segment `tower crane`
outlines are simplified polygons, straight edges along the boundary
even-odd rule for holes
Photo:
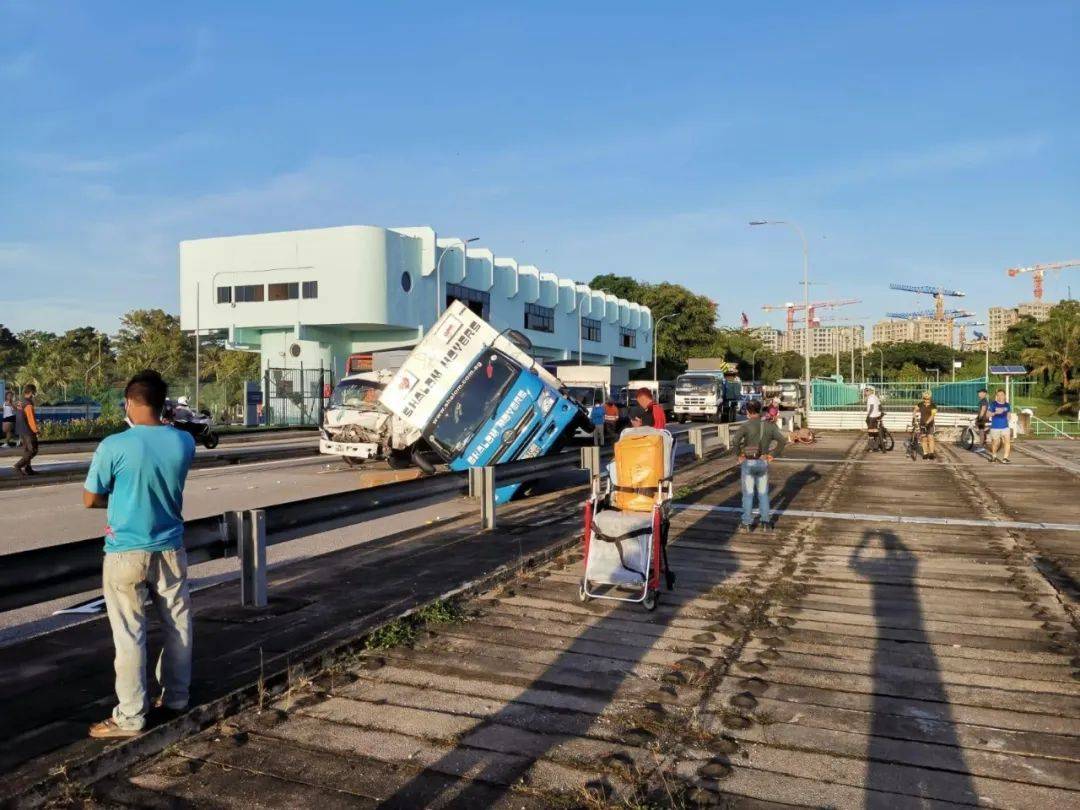
[[[951,321],[958,318],[973,317],[974,313],[964,310],[956,310],[940,311],[936,310],[925,310],[905,312],[889,312],[885,315],[890,318],[909,319],[923,319],[932,317],[936,320],[946,320]]]
[[[812,327],[815,321],[815,313],[817,309],[825,309],[861,303],[861,299],[847,299],[845,300],[819,301],[810,303],[808,308],[804,303],[795,303],[789,302],[782,305],[763,305],[762,309],[767,312],[785,309],[788,335],[793,330],[795,321],[795,312],[808,309],[808,319]]]
[[[941,287],[924,285],[913,285],[894,283],[889,285],[891,289],[930,295],[934,296],[935,302],[935,310],[932,314],[936,320],[946,320],[944,309],[944,296],[964,297],[966,293]]]
[[[1057,271],[1068,268],[1080,267],[1080,260],[1075,259],[1066,261],[1033,265],[1029,266],[1008,268],[1006,272],[1012,278],[1029,272],[1033,274],[1033,293],[1036,301],[1041,301],[1043,297],[1043,283],[1045,272],[1049,270]]]

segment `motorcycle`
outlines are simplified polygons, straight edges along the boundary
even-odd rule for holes
[[[219,437],[213,428],[213,422],[209,412],[205,410],[198,413],[187,411],[181,414],[177,414],[175,406],[168,402],[163,417],[163,421],[172,424],[175,428],[188,433],[208,450],[216,448],[219,442]]]

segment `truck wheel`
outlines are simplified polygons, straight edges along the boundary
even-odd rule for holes
[[[412,466],[411,454],[406,450],[391,450],[387,457],[387,461],[390,468],[394,470],[398,470],[405,469]]]

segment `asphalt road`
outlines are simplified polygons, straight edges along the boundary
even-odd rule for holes
[[[226,510],[255,508],[285,501],[327,494],[415,477],[414,470],[394,472],[385,468],[360,471],[350,469],[328,457],[307,459],[288,459],[242,465],[191,470],[185,490],[185,518],[190,519],[221,513]],[[105,511],[84,509],[81,503],[82,483],[73,482],[0,491],[0,554],[84,539],[104,532]]]

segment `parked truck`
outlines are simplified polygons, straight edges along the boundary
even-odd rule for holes
[[[735,421],[741,394],[741,382],[736,374],[733,366],[726,364],[722,367],[706,370],[698,370],[680,375],[676,380],[675,391],[675,418],[685,422],[697,420],[712,422],[728,422]]]
[[[537,457],[558,451],[579,427],[588,427],[588,411],[562,392],[562,383],[527,354],[531,347],[526,337],[510,330],[498,331],[458,301],[451,304],[384,387],[379,400],[382,407],[408,427],[455,471]],[[518,490],[518,483],[496,487],[496,502],[505,502]]]

